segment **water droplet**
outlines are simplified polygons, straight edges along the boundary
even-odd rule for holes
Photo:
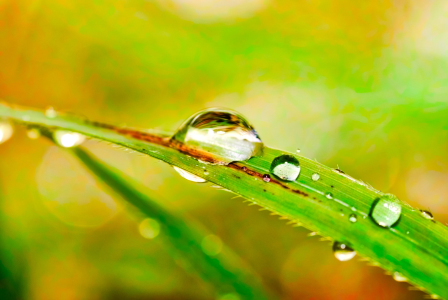
[[[207,175],[205,176],[209,175],[209,172],[207,170],[204,170],[204,175]]]
[[[299,153],[302,151],[299,149],[297,149],[296,152]]]
[[[141,235],[145,238],[150,239],[152,239],[158,236],[160,232],[160,226],[159,222],[155,220],[150,218],[145,218],[139,225],[139,231]]]
[[[206,182],[206,180],[196,175],[182,169],[178,167],[174,166],[173,165],[174,170],[178,172],[182,177],[190,181],[200,183]]]
[[[402,274],[398,272],[394,272],[393,275],[393,279],[398,282],[405,282],[407,281],[407,277],[406,279]]]
[[[426,219],[433,220],[433,216],[431,212],[426,210],[421,210],[422,215],[423,215]]]
[[[351,214],[349,217],[350,222],[354,223],[357,222],[357,216],[355,214]]]
[[[282,155],[277,157],[272,161],[271,165],[270,170],[274,175],[283,180],[292,181],[296,180],[300,173],[300,165],[298,160],[294,156],[288,155]]]
[[[196,149],[211,153],[225,165],[233,161],[245,161],[262,152],[263,144],[257,133],[247,120],[239,114],[233,111],[213,108],[201,111],[195,114],[191,117],[183,124],[172,138],[174,140]]]
[[[333,199],[333,194],[331,193],[326,193],[326,198],[329,199]]]
[[[55,118],[57,115],[57,113],[52,106],[49,106],[45,111],[45,116],[49,118]]]
[[[222,249],[223,244],[221,240],[218,236],[212,234],[203,238],[201,245],[202,249],[204,253],[210,256],[214,256],[220,253]]]
[[[320,179],[320,175],[318,173],[314,173],[311,178],[312,178],[313,181],[318,181]]]
[[[39,138],[41,134],[39,130],[40,129],[35,128],[31,128],[27,130],[27,134],[28,138],[32,139],[35,140],[33,139],[37,139]]]
[[[12,135],[14,130],[12,124],[8,121],[0,121],[0,144],[5,142],[10,139]]]
[[[268,182],[270,182],[271,178],[268,174],[264,174],[263,177],[263,181]]]
[[[333,251],[336,258],[340,261],[347,261],[351,259],[356,255],[356,251],[355,251],[344,243],[336,242],[334,242],[333,247]]]
[[[245,173],[247,171],[247,167],[243,166],[242,169]]]
[[[391,194],[385,194],[379,198],[373,203],[370,215],[375,222],[382,227],[391,227],[396,224],[400,217],[401,213],[401,206],[400,202],[397,197]]]
[[[56,143],[63,147],[68,148],[74,147],[79,145],[83,143],[85,139],[85,136],[81,134],[74,132],[62,130],[57,130],[53,132],[53,137]]]

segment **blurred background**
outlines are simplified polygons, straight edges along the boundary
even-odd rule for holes
[[[252,122],[266,145],[292,152],[299,148],[302,154],[332,167],[337,167],[383,191],[392,193],[414,206],[432,211],[438,221],[448,223],[448,184],[448,117],[448,5],[447,1],[405,0],[360,1],[342,0],[0,0],[0,98],[12,103],[81,114],[91,119],[118,125],[174,131],[190,114],[207,107],[226,107],[240,112]],[[30,140],[20,128],[10,141],[0,146],[0,275],[5,299],[107,299],[213,299],[193,274],[188,274],[168,255],[162,232],[154,238],[144,238],[139,231],[141,218],[115,199],[73,158],[43,139]],[[379,268],[371,267],[356,258],[345,263],[334,259],[329,243],[320,241],[303,228],[294,228],[223,191],[186,181],[167,165],[148,157],[123,151],[104,143],[89,141],[86,145],[88,149],[135,178],[159,195],[158,202],[172,212],[190,215],[219,237],[261,275],[264,284],[285,299],[422,299],[424,293],[408,290],[409,284],[396,282]]]

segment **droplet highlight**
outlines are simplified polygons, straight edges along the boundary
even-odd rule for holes
[[[402,275],[402,274],[398,272],[394,272],[393,275],[393,279],[398,282],[407,282],[407,278]]]
[[[85,141],[85,136],[81,134],[74,132],[62,130],[57,130],[53,132],[53,137],[56,143],[61,146],[67,148],[75,147],[80,145],[81,144]]]
[[[356,223],[357,221],[357,216],[355,214],[351,214],[349,217],[349,221],[353,223]]]
[[[153,239],[159,235],[160,231],[160,225],[158,221],[150,218],[146,218],[141,222],[140,223],[138,227],[141,236],[147,239]]]
[[[178,167],[174,166],[173,165],[174,170],[178,173],[184,178],[188,180],[193,182],[202,183],[206,182],[206,180],[196,175],[182,169]]]
[[[0,121],[0,144],[5,142],[11,138],[14,130],[12,124],[8,121]]]
[[[426,219],[433,220],[434,218],[431,212],[426,210],[421,210],[421,212],[422,216],[426,218]]]
[[[312,178],[313,181],[318,181],[320,179],[320,175],[318,173],[314,173],[311,178]]]
[[[338,242],[334,242],[333,247],[334,256],[340,261],[346,261],[350,260],[356,255],[356,251],[351,248],[344,243]]]
[[[277,177],[283,180],[288,181],[293,181],[297,179],[300,173],[300,164],[298,160],[294,156],[290,155],[282,155],[277,157],[273,160],[271,164],[270,171],[272,173]]]
[[[201,245],[202,249],[204,253],[210,256],[215,256],[219,254],[222,250],[223,244],[221,240],[218,236],[212,234],[203,238]]]
[[[253,156],[261,154],[263,145],[261,140],[251,124],[241,115],[234,111],[214,108],[201,111],[195,114],[186,121],[170,140],[180,142],[190,147],[210,153],[218,160],[217,164],[227,164],[233,161],[244,161],[249,159]]]
[[[382,227],[391,227],[397,223],[401,215],[401,204],[397,197],[391,194],[385,194],[379,198],[374,201],[370,214],[371,218],[375,221],[375,223]]]

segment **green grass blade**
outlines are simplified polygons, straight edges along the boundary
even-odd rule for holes
[[[215,256],[209,256],[202,251],[201,243],[206,234],[195,228],[195,226],[184,219],[170,213],[158,205],[147,196],[147,193],[142,193],[143,188],[136,184],[133,180],[123,173],[106,165],[81,148],[67,149],[74,154],[89,170],[125,200],[134,206],[146,216],[156,220],[160,223],[163,236],[169,240],[172,246],[176,249],[175,253],[180,255],[186,258],[190,266],[199,274],[203,281],[211,283],[214,287],[218,295],[233,293],[240,295],[242,299],[273,299],[263,289],[259,281],[255,275],[243,268],[245,264],[228,249],[225,247],[220,253]]]
[[[372,204],[382,193],[342,173],[302,156],[295,155],[300,161],[302,170],[298,180],[293,182],[283,182],[274,178],[269,182],[263,182],[262,176],[269,173],[270,164],[275,157],[286,152],[266,147],[262,157],[253,158],[246,162],[232,163],[226,166],[212,165],[204,165],[197,160],[213,162],[213,157],[205,153],[188,149],[179,145],[172,145],[163,135],[153,134],[98,124],[66,116],[48,118],[40,111],[0,105],[0,117],[8,117],[26,123],[39,125],[52,128],[61,128],[82,133],[88,136],[111,142],[146,154],[186,170],[234,192],[263,207],[303,225],[307,228],[334,240],[348,243],[361,255],[390,272],[399,272],[413,284],[427,291],[432,295],[448,299],[448,228],[439,222],[426,219],[421,212],[403,204],[401,219],[397,225],[389,229],[379,227],[369,217]],[[354,223],[349,221],[350,214],[356,214],[358,221]],[[315,182],[311,179],[313,173],[318,173],[321,178]],[[332,193],[332,200],[326,197],[326,193]],[[208,172],[205,176],[203,165]]]

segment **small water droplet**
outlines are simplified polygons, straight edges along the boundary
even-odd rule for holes
[[[296,152],[299,153],[302,151],[299,149],[297,149]]]
[[[357,222],[357,216],[355,214],[351,214],[349,217],[350,222],[354,223]]]
[[[13,134],[14,130],[12,124],[8,121],[0,121],[0,144],[5,142],[10,139]]]
[[[356,212],[358,210],[354,207],[351,207],[351,210]]]
[[[160,226],[159,222],[155,220],[150,218],[145,218],[139,225],[139,231],[141,235],[145,238],[150,239],[152,239],[158,236],[160,232]]]
[[[222,249],[223,244],[221,240],[218,236],[211,234],[203,238],[201,245],[202,249],[204,253],[210,256],[214,256],[220,253]]]
[[[204,170],[204,175],[207,175],[205,176],[209,175],[209,172],[207,170]]]
[[[320,175],[318,173],[314,173],[311,178],[312,178],[313,181],[318,181],[320,179]]]
[[[402,274],[398,272],[394,272],[393,275],[393,279],[398,282],[405,282],[407,281],[407,277],[406,279]]]
[[[33,139],[38,139],[41,135],[40,130],[36,128],[31,128],[27,130],[27,134],[28,138],[32,139],[35,140]]]
[[[409,234],[411,232],[407,231],[406,234]]]
[[[242,169],[245,173],[247,171],[247,167],[243,166]]]
[[[433,220],[433,216],[431,212],[426,210],[421,210],[421,213],[426,219]]]
[[[294,156],[290,155],[282,155],[277,157],[272,161],[271,165],[270,170],[274,175],[283,180],[292,181],[296,180],[300,173],[300,165],[298,160]]]
[[[49,106],[45,111],[45,116],[49,118],[55,118],[57,115],[57,113],[52,106]]]
[[[176,166],[173,166],[174,170],[178,172],[182,177],[190,181],[200,183],[206,182],[206,180],[196,175],[182,169]]]
[[[212,154],[220,161],[219,163],[227,164],[233,161],[244,161],[262,152],[263,144],[261,140],[251,124],[241,115],[233,111],[213,108],[204,110],[197,113],[188,119],[179,129],[171,139],[182,143],[190,147],[204,151]]]
[[[63,147],[68,148],[74,147],[79,145],[83,143],[85,139],[85,136],[81,134],[74,132],[62,130],[57,130],[53,132],[53,137],[56,143]]]
[[[263,177],[263,181],[268,182],[270,182],[271,178],[268,174],[264,174]]]
[[[374,201],[370,214],[372,218],[379,226],[384,227],[391,227],[397,223],[401,215],[401,206],[400,202],[397,197],[391,194],[385,194],[379,198]]]
[[[333,247],[333,251],[336,258],[340,261],[347,261],[351,259],[356,255],[356,251],[355,251],[344,243],[336,242],[334,242]]]
[[[325,195],[327,199],[333,199],[333,194],[331,193],[326,193],[326,195]]]

